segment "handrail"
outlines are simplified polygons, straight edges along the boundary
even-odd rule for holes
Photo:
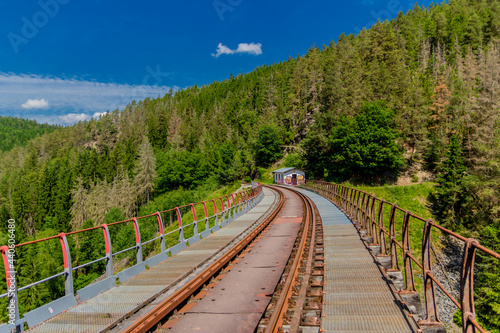
[[[500,254],[480,245],[479,241],[471,238],[467,238],[441,226],[431,219],[425,219],[364,191],[339,184],[330,183],[322,181],[306,180],[305,187],[317,192],[331,201],[350,217],[352,221],[366,231],[367,235],[373,237],[372,245],[380,247],[381,256],[390,256],[392,270],[399,270],[399,255],[402,254],[403,262],[402,269],[404,278],[404,289],[401,294],[415,293],[413,263],[420,267],[423,273],[425,298],[426,318],[418,322],[420,327],[429,327],[444,326],[439,318],[434,283],[440,288],[461,311],[463,332],[486,331],[477,323],[474,302],[474,274],[476,249],[500,261]],[[460,290],[460,302],[456,300],[432,274],[431,247],[431,236],[433,228],[451,236],[464,243],[464,249],[462,257],[462,264]],[[422,257],[420,262],[413,254],[409,236],[411,218],[424,222],[422,245]],[[404,213],[401,234],[395,232],[396,212]],[[384,224],[384,207],[390,207],[389,229]],[[387,245],[385,236],[389,237]],[[400,236],[402,241],[397,241]]]
[[[25,290],[64,275],[65,295],[75,294],[73,282],[73,271],[98,263],[104,260],[106,261],[106,277],[116,277],[113,271],[113,258],[119,254],[134,250],[136,254],[136,264],[143,262],[143,246],[159,239],[161,243],[161,252],[165,253],[171,249],[166,249],[165,236],[178,233],[179,235],[177,245],[187,241],[184,237],[184,229],[189,226],[194,225],[193,230],[194,236],[201,235],[198,231],[197,224],[203,220],[205,224],[205,231],[209,230],[209,219],[213,219],[214,226],[222,226],[230,222],[240,214],[252,208],[262,197],[262,187],[260,183],[257,187],[244,190],[234,198],[234,193],[230,194],[233,199],[233,205],[230,204],[228,195],[225,196],[228,204],[225,209],[222,197],[218,198],[221,203],[222,210],[217,212],[216,199],[212,199],[214,215],[208,216],[206,202],[193,203],[142,216],[93,227],[52,236],[19,244],[0,246],[0,250],[2,257],[5,271],[4,271],[8,292],[0,295],[0,299],[6,297],[17,305],[19,300],[17,296],[18,291]],[[59,238],[62,252],[64,271],[23,286],[18,286],[17,275],[11,274],[17,270],[18,261],[12,263],[12,249],[37,244]],[[101,228],[104,236],[105,255],[101,257],[73,267],[70,248],[66,237],[93,231]],[[109,227],[122,225],[129,222],[133,222],[135,245],[114,252]],[[139,220],[156,216],[158,230],[157,235],[153,235],[153,239],[141,240]],[[162,214],[176,211],[177,218],[177,228],[172,230],[165,230],[163,223]],[[194,222],[182,223],[183,218],[180,208],[190,207],[189,212]],[[203,218],[198,221],[196,212],[195,205],[203,205]],[[17,326],[23,325],[18,309],[15,315],[15,322]],[[238,195],[245,196],[245,200],[238,201]],[[13,284],[14,292],[9,291]]]

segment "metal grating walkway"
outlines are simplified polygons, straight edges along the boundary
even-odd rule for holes
[[[324,233],[324,255],[325,259],[324,274],[324,297],[323,316],[321,322],[321,329],[325,332],[390,332],[397,333],[418,331],[416,325],[399,306],[400,302],[390,285],[382,274],[370,252],[365,246],[356,229],[348,218],[332,203],[323,197],[310,191],[298,189],[303,193],[311,198],[315,203],[322,218]]]
[[[83,333],[100,332],[113,326],[116,322],[143,307],[150,308],[162,300],[164,291],[173,292],[177,283],[189,277],[194,269],[203,265],[216,253],[228,245],[258,221],[262,219],[270,213],[270,209],[277,203],[277,197],[273,192],[264,188],[264,199],[247,213],[240,216],[223,228],[190,246],[179,253],[110,289],[77,305],[58,315],[28,330],[28,332],[42,333],[65,332],[79,332]]]

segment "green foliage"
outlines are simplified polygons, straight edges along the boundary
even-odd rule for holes
[[[487,325],[487,327],[497,328],[491,332],[500,332],[500,304],[500,262],[478,251],[477,268],[478,273],[477,276],[477,284],[480,288],[476,288],[476,308],[480,309],[480,316],[481,322]],[[482,243],[490,247],[498,246],[500,243],[500,229],[498,223],[495,225],[486,226],[481,232]]]
[[[266,167],[270,166],[273,163],[281,158],[282,154],[282,149],[283,141],[280,134],[280,131],[276,126],[266,125],[261,128],[258,133],[257,139],[254,147],[256,160],[256,164],[259,166]]]
[[[435,183],[427,182],[429,183],[425,183],[402,186],[392,186],[388,185],[380,186],[353,186],[356,188],[362,190],[388,202],[394,203],[406,210],[409,210],[413,213],[426,219],[432,218],[432,212],[429,208],[428,198],[434,189]]]
[[[101,229],[96,229],[96,230],[80,233],[78,241],[79,245],[76,250],[76,261],[79,265],[87,263],[105,256],[105,246],[103,233]],[[83,288],[102,275],[105,270],[105,261],[100,261],[100,262],[87,266],[76,271],[74,278],[74,284],[76,290]],[[92,220],[87,220],[83,225],[83,229],[91,228],[94,224]],[[120,216],[112,216],[112,218],[117,217],[122,217]],[[72,252],[72,257],[75,257],[73,254]]]
[[[310,131],[303,142],[303,146],[305,150],[305,154],[304,156],[307,162],[306,164],[308,173],[306,178],[313,179],[320,179],[324,177],[326,172],[328,176],[328,160],[330,154],[328,150],[328,145],[329,141],[326,135],[320,132],[316,131]]]
[[[302,156],[298,153],[291,153],[287,155],[286,156],[284,162],[285,167],[293,167],[301,169],[304,169],[306,164]]]
[[[329,177],[347,179],[355,175],[368,179],[380,177],[386,172],[397,173],[399,167],[403,164],[401,154],[395,141],[397,134],[392,130],[393,124],[393,113],[379,102],[371,104],[366,103],[354,117],[345,116],[341,118],[338,124],[332,131],[330,138],[330,146],[331,156],[329,160],[328,171]]]
[[[0,151],[8,151],[17,146],[24,146],[30,140],[38,136],[55,131],[59,127],[46,124],[39,124],[35,121],[10,117],[0,117]]]
[[[453,227],[453,224],[459,225],[462,223],[461,218],[464,213],[460,211],[465,208],[467,200],[467,193],[462,186],[462,180],[466,169],[464,165],[459,141],[456,136],[452,136],[445,156],[445,160],[441,163],[441,174],[438,175],[438,186],[435,193],[432,197],[435,207],[435,216],[446,225]]]
[[[205,181],[208,174],[203,156],[200,151],[188,152],[190,151],[172,151],[166,152],[157,151],[157,166],[158,180],[156,184],[156,191],[160,194],[181,188],[193,188],[199,185]],[[213,173],[217,173],[216,169]]]
[[[274,179],[272,173],[273,170],[269,169],[262,168],[258,168],[259,176],[259,181],[264,184],[272,184],[274,183]]]

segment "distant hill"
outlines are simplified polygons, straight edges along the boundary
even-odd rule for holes
[[[0,151],[8,151],[17,146],[24,146],[30,140],[39,135],[43,135],[52,132],[59,127],[46,124],[38,124],[37,121],[11,117],[0,117]]]

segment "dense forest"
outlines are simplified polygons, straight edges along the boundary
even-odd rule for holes
[[[15,146],[23,146],[30,140],[38,136],[54,131],[58,127],[45,124],[38,124],[36,121],[10,117],[0,117],[0,151],[9,151]]]
[[[173,191],[196,189],[205,184],[223,185],[245,177],[258,178],[260,167],[266,167],[283,158],[307,169],[309,178],[339,181],[383,182],[419,166],[436,175],[438,184],[432,198],[434,214],[441,223],[468,236],[477,238],[486,246],[500,252],[500,136],[498,119],[500,103],[500,4],[497,0],[452,0],[425,8],[417,6],[391,21],[380,22],[356,35],[342,35],[328,45],[313,47],[304,55],[275,64],[258,68],[250,73],[205,86],[195,86],[154,99],[132,102],[122,111],[115,110],[97,120],[83,122],[34,138],[25,145],[0,154],[0,220],[15,219],[19,222],[18,241],[43,235],[47,230],[68,231],[105,222],[108,212],[118,209],[122,216],[129,217]],[[478,265],[489,268],[478,276],[478,310],[481,322],[490,329],[500,329],[500,266],[480,256]]]

